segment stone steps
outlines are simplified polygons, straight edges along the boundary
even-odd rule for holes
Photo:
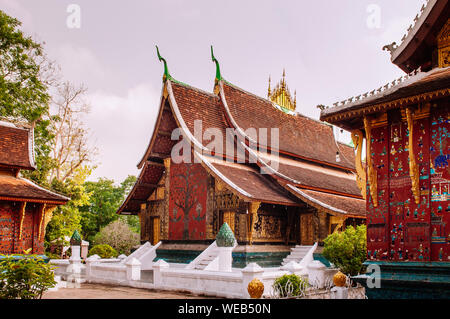
[[[212,251],[209,255],[204,257],[201,261],[198,262],[194,269],[198,270],[202,270],[206,268],[218,255],[218,251]]]
[[[296,245],[295,247],[291,248],[291,253],[285,258],[283,260],[282,264],[283,266],[287,264],[292,261],[294,261],[298,263],[303,259],[308,252],[313,246],[306,246]]]

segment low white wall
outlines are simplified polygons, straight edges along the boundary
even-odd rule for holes
[[[169,290],[173,290],[188,291],[195,294],[202,294],[212,296],[231,298],[242,298],[242,283],[243,281],[241,272],[222,272],[185,269],[172,269],[168,268],[161,270],[161,283],[154,288]]]
[[[97,263],[99,264],[90,265],[89,276],[87,279],[90,282],[96,282],[99,280],[108,280],[114,283],[118,283],[127,281],[127,277],[126,266],[118,263],[119,264],[101,263]]]
[[[140,254],[136,254],[131,258],[125,258],[109,259],[101,259],[96,255],[89,257],[86,261],[85,274],[84,278],[87,282],[127,286],[139,288],[156,289],[178,291],[186,291],[194,294],[230,298],[249,298],[247,287],[248,283],[255,278],[259,279],[265,286],[263,297],[273,297],[273,284],[275,279],[287,274],[295,273],[313,279],[313,275],[329,279],[335,272],[318,263],[312,263],[313,268],[309,267],[305,269],[296,263],[292,262],[280,268],[263,268],[252,262],[243,269],[233,269],[229,271],[206,270],[190,269],[182,265],[169,264],[162,260],[150,263],[145,257],[147,252],[154,249],[151,245],[145,249],[141,249]],[[51,260],[52,265],[57,267],[55,273],[64,273],[69,264],[69,260]]]

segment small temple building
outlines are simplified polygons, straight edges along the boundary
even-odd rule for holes
[[[333,126],[295,113],[296,99],[291,96],[284,77],[272,90],[269,83],[268,100],[250,93],[227,81],[222,77],[219,64],[211,49],[212,60],[217,65],[213,92],[206,92],[176,80],[170,75],[165,59],[158,55],[164,66],[162,91],[157,120],[149,144],[138,166],[141,171],[137,181],[117,213],[139,215],[141,228],[141,242],[162,243],[157,251],[158,257],[175,262],[188,262],[193,259],[214,240],[222,224],[226,222],[234,232],[238,245],[233,251],[234,266],[256,261],[262,265],[279,265],[293,245],[311,245],[322,242],[330,233],[347,225],[357,225],[365,222],[365,203],[356,183],[356,172],[353,148],[334,139]]]
[[[32,128],[27,128],[7,122],[0,121],[0,254],[23,254],[24,252],[42,255],[44,251],[44,239],[46,226],[51,219],[54,209],[68,202],[68,198],[43,188],[24,178],[20,177],[21,170],[36,170],[34,155],[34,136]]]
[[[450,294],[450,114],[450,39],[449,0],[430,0],[423,7],[399,45],[393,43],[382,48],[390,52],[392,62],[404,71],[405,75],[377,89],[335,104],[332,108],[322,109],[321,120],[351,131],[358,152],[357,159],[358,183],[366,200],[367,220],[367,264],[381,268],[381,289],[366,289],[368,297],[426,297],[449,298]],[[366,170],[361,163],[361,150],[364,138],[366,143]],[[357,280],[366,285],[368,276],[364,275]]]

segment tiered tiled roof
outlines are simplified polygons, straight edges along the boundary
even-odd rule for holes
[[[279,150],[282,154],[317,162],[349,169],[354,169],[354,162],[345,159],[339,163],[336,162],[336,154],[339,150],[334,138],[332,126],[326,124],[309,118],[299,114],[293,116],[277,110],[270,101],[257,96],[236,87],[223,81],[223,99],[225,99],[232,117],[236,120],[236,125],[245,131],[249,128],[267,128],[267,142],[270,143],[271,139],[271,128],[279,128]]]
[[[11,167],[23,169],[35,169],[33,150],[33,130],[19,127],[9,122],[0,121],[0,167]]]
[[[360,203],[360,207],[353,213],[360,217],[364,216],[364,202],[356,186],[354,171],[354,154],[350,147],[335,142],[332,129],[330,125],[299,115],[290,115],[280,111],[269,101],[247,92],[222,80],[218,81],[221,90],[218,96],[170,79],[165,79],[159,115],[151,141],[138,167],[142,168],[141,174],[128,197],[119,209],[117,213],[138,213],[140,205],[152,194],[164,172],[163,159],[170,156],[170,148],[177,142],[165,143],[160,152],[155,151],[158,144],[163,142],[163,137],[170,136],[168,129],[174,129],[173,124],[182,129],[183,135],[195,148],[204,168],[213,176],[225,184],[233,192],[245,201],[257,201],[287,205],[299,205],[304,201],[300,195],[288,189],[287,183],[291,179],[283,179],[285,175],[296,181],[295,187],[313,190],[318,193],[324,192],[332,196],[340,196],[334,203],[342,206],[341,198],[353,198],[353,202]],[[249,163],[251,156],[245,152],[246,163],[229,163],[224,147],[222,154],[216,150],[215,157],[202,153],[211,141],[198,139],[195,135],[194,123],[197,119],[202,121],[202,134],[209,128],[215,128],[222,132],[225,145],[230,136],[225,130],[234,129],[237,134],[230,137],[244,149],[249,141],[238,133],[249,128],[268,128],[268,140],[270,144],[270,128],[278,128],[280,139],[280,156],[279,175],[261,174],[264,165],[258,162]],[[327,204],[323,203],[324,208],[331,213],[350,214],[347,210],[352,207],[348,205],[330,211]],[[270,145],[263,144],[259,150],[270,155]],[[335,161],[338,151],[343,153],[340,163]],[[155,172],[150,179],[144,179],[150,171]],[[321,202],[316,200],[315,205]]]
[[[20,169],[25,169],[30,170],[35,169],[33,143],[33,129],[18,127],[12,123],[0,121],[0,200],[33,202],[59,204],[64,204],[70,199],[55,193],[39,186],[26,179],[18,177]]]
[[[407,32],[402,38],[399,44],[395,42],[382,48],[391,52],[391,61],[408,74],[420,67],[426,66],[430,68],[435,66],[426,64],[432,63],[431,58],[434,45],[436,45],[435,40],[436,35],[449,18],[450,4],[449,0],[426,0],[426,1],[414,19],[413,23],[407,28]]]
[[[70,199],[66,197],[48,190],[41,187],[24,178],[16,177],[8,175],[0,175],[0,200],[16,201],[39,202],[55,204],[64,204]]]
[[[407,75],[400,80],[395,81],[369,93],[348,99],[346,101],[335,103],[335,107],[326,109],[321,112],[321,120],[334,123],[338,120],[342,122],[347,118],[349,119],[369,114],[378,112],[383,109],[395,108],[426,101],[426,99],[433,99],[450,95],[450,67],[445,68],[436,68],[430,71]],[[350,121],[346,128],[351,129]],[[366,108],[371,105],[370,109]],[[429,92],[430,94],[423,94]]]

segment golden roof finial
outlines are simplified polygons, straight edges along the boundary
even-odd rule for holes
[[[277,104],[283,108],[291,111],[295,111],[296,105],[296,92],[293,100],[288,87],[286,83],[285,78],[286,73],[283,67],[283,72],[282,79],[275,85],[273,90],[271,90],[271,79],[269,75],[268,99]]]

